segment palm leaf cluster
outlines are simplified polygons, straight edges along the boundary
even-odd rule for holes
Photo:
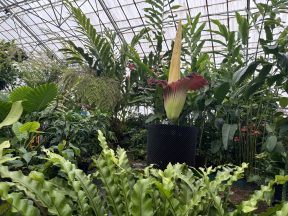
[[[15,89],[9,94],[8,98],[4,100],[0,100],[0,121],[4,119],[8,113],[13,103],[18,101],[22,101],[23,109],[24,109],[24,113],[29,113],[42,111],[44,109],[57,97],[58,93],[58,89],[56,84],[52,83],[47,83],[34,88],[26,86],[23,86]]]

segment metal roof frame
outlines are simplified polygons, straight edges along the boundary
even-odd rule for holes
[[[63,56],[58,50],[63,47],[61,39],[68,38],[79,45],[83,45],[83,36],[76,31],[77,27],[75,22],[63,0],[1,0],[0,5],[0,39],[10,40],[14,39],[28,52],[48,52],[56,58],[60,60]],[[144,0],[68,0],[74,4],[81,8],[88,17],[92,18],[93,24],[99,33],[103,35],[105,28],[115,32],[119,43],[129,43],[132,37],[136,35],[141,29],[149,26],[145,21],[144,9],[147,5]],[[171,13],[172,16],[178,15],[178,17],[173,19],[173,25],[169,25],[165,24],[164,44],[163,51],[170,49],[171,42],[174,38],[174,34],[176,27],[176,22],[181,18],[185,23],[186,14],[192,17],[201,11],[200,23],[207,22],[206,31],[203,31],[202,37],[211,39],[216,36],[211,31],[207,33],[207,30],[216,28],[210,19],[219,19],[227,25],[228,29],[235,31],[235,24],[236,20],[234,14],[237,11],[249,18],[247,10],[254,11],[255,7],[254,1],[246,0],[199,0],[195,1],[185,0],[175,0],[175,4],[180,4],[182,7]],[[257,52],[260,52],[259,47],[259,38],[261,33],[253,30],[255,33],[250,37],[246,52],[246,57],[253,55],[257,56]],[[143,40],[135,49],[142,55],[147,54],[152,51],[156,51],[155,43],[152,39],[152,35],[148,35],[149,39]],[[221,51],[221,45],[212,42],[204,44],[204,51]],[[222,57],[214,53],[212,56],[215,64],[219,63]],[[267,0],[257,0],[257,2],[266,3]],[[117,12],[113,14],[112,11]]]

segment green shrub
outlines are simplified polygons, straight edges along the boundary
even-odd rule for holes
[[[23,50],[17,47],[14,41],[10,42],[6,42],[2,40],[0,40],[0,91],[5,90],[12,89],[15,84],[16,84],[17,80],[18,77],[19,79],[19,70],[17,64],[17,63],[21,62],[26,59],[27,59],[27,57]]]
[[[59,155],[44,148],[49,163],[60,168],[59,176],[52,179],[46,179],[42,173],[33,171],[27,176],[20,171],[9,171],[9,167],[2,165],[0,169],[0,175],[2,179],[0,186],[0,195],[3,202],[0,209],[5,209],[6,214],[14,212],[29,216],[38,215],[108,215],[178,215],[249,215],[256,209],[258,200],[269,200],[273,192],[273,184],[283,184],[288,180],[288,176],[278,176],[266,186],[262,186],[260,190],[256,191],[248,200],[244,201],[233,210],[228,211],[225,201],[225,197],[232,183],[242,177],[247,164],[243,163],[240,167],[229,165],[212,168],[201,168],[197,171],[193,170],[182,164],[168,165],[164,171],[148,167],[142,172],[138,172],[131,169],[125,151],[119,147],[116,152],[109,148],[103,135],[99,130],[99,139],[102,149],[100,156],[94,160],[96,172],[90,175],[86,175],[73,164]],[[9,142],[1,143],[0,152],[0,163],[5,163],[5,160],[14,160],[2,153],[9,147]],[[283,204],[282,208],[275,215],[287,215],[287,204]],[[216,173],[215,179],[211,181],[209,177],[212,173]],[[101,180],[95,184],[94,179]]]

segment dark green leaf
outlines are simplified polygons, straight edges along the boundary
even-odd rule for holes
[[[230,89],[230,84],[227,82],[223,83],[219,86],[220,87],[215,88],[214,96],[218,101],[219,102],[221,103],[229,91]]]
[[[27,86],[20,87],[16,89],[11,93],[9,97],[12,102],[23,100],[23,105],[24,111],[30,113],[36,111],[40,111],[46,108],[48,105],[50,103],[55,99],[58,93],[57,85],[53,83],[49,83],[47,84],[41,85],[35,88],[25,87]]]
[[[265,63],[259,73],[259,77],[264,78],[269,74],[273,66],[273,64],[267,63],[266,65]]]
[[[273,41],[273,34],[271,29],[270,26],[268,26],[265,22],[264,27],[264,28],[266,35],[266,39],[269,41]]]
[[[240,83],[244,81],[242,80],[244,80],[250,76],[254,73],[256,69],[259,64],[260,63],[256,61],[254,62],[253,62],[241,69],[237,71],[233,74],[233,82],[236,83]]]
[[[288,105],[288,98],[286,97],[282,97],[279,99],[279,103],[282,108],[286,108]]]
[[[225,123],[222,128],[222,140],[224,149],[227,150],[228,146],[228,142],[232,140],[236,131],[238,127],[238,125],[236,124],[229,124]]]
[[[248,89],[245,91],[245,95],[244,95],[246,99],[250,98],[252,95],[259,91],[259,90],[265,82],[265,79],[257,79],[257,80],[253,82],[253,83],[249,85]]]
[[[220,35],[222,35],[225,39],[227,42],[229,37],[228,31],[225,25],[221,24],[222,23],[218,20],[211,20],[219,29]]]

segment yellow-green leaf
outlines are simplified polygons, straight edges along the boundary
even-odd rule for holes
[[[181,50],[182,32],[182,27],[181,20],[178,25],[178,27],[174,44],[172,55],[169,72],[168,83],[174,82],[180,79],[180,74]]]
[[[5,126],[8,126],[13,124],[18,121],[21,116],[23,111],[22,102],[23,101],[17,101],[13,103],[11,108],[10,111],[6,117],[0,124],[0,129]]]

